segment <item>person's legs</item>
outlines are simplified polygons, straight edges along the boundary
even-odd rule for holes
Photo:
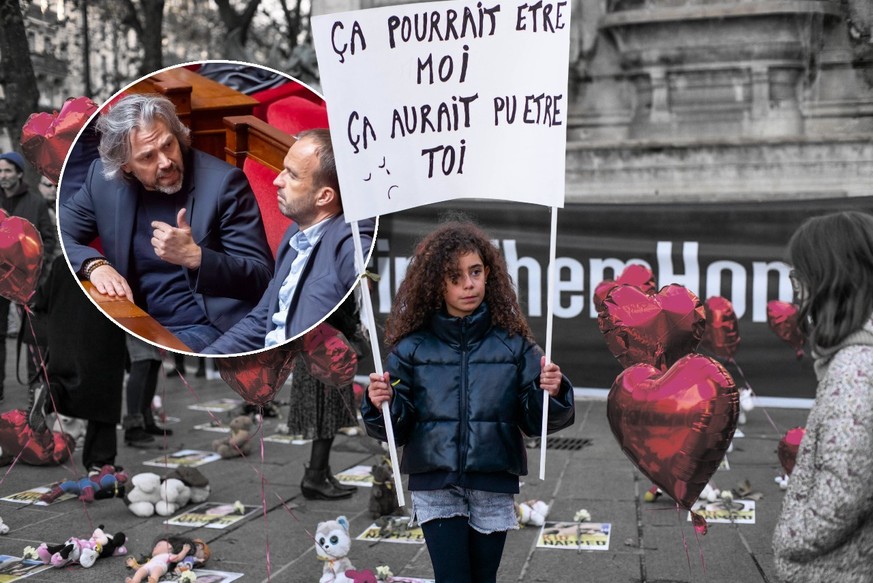
[[[146,447],[154,443],[155,439],[151,433],[147,431],[147,419],[143,412],[149,411],[157,382],[157,374],[161,364],[160,355],[154,347],[132,336],[128,335],[126,339],[127,350],[131,363],[126,389],[126,413],[122,422],[125,431],[124,436],[125,444],[135,447]]]
[[[117,453],[117,445],[116,424],[92,420],[88,420],[82,455],[82,461],[87,471],[107,464],[114,466]]]
[[[334,500],[350,497],[357,489],[353,487],[344,487],[331,477],[329,465],[329,456],[333,438],[317,439],[313,440],[311,448],[310,463],[305,469],[304,477],[301,483],[301,490],[305,498],[312,499]]]
[[[497,572],[500,564],[506,538],[506,532],[495,532],[488,534],[484,534],[472,528],[469,528],[469,545],[472,580],[478,583],[496,583]]]
[[[433,566],[436,583],[480,583],[479,579],[472,577],[471,566],[470,538],[468,516],[456,516],[449,518],[439,518],[421,524],[428,552]]]

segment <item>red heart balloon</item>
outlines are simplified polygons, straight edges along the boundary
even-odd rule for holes
[[[627,266],[616,280],[605,280],[599,284],[595,289],[594,296],[594,302],[595,308],[599,311],[602,304],[609,292],[618,285],[632,285],[641,289],[644,293],[649,294],[655,293],[656,289],[654,276],[651,270],[643,265],[639,264],[632,264]]]
[[[0,415],[0,448],[3,460],[9,463],[20,454],[19,461],[31,465],[57,465],[67,461],[75,448],[75,441],[69,434],[54,432],[48,429],[35,434],[27,424],[27,413],[23,410],[11,410]]]
[[[310,374],[325,384],[332,386],[345,386],[351,384],[357,370],[357,356],[344,335],[332,326],[324,322],[304,336],[303,360]]]
[[[690,509],[720,464],[736,429],[739,410],[739,394],[732,378],[722,365],[713,359],[697,354],[689,354],[680,359],[664,373],[649,364],[639,364],[626,369],[617,377],[608,395],[607,414],[610,427],[622,450],[640,471],[684,508]],[[705,533],[705,521],[695,514],[695,526]]]
[[[222,379],[248,403],[263,406],[272,401],[280,390],[293,369],[294,360],[302,351],[302,340],[298,339],[281,346],[250,355],[215,359],[216,365]]]
[[[673,284],[663,288],[656,294],[647,294],[638,287],[627,285],[618,285],[607,295],[598,313],[598,325],[606,340],[608,348],[624,368],[639,363],[649,364],[665,370],[683,356],[696,349],[705,329],[705,317],[704,308],[698,297],[684,287]]]
[[[736,351],[740,340],[738,332],[738,321],[730,301],[720,296],[713,296],[705,301],[706,325],[701,342],[701,346],[721,357],[728,359],[732,358]]]
[[[799,328],[798,311],[798,307],[791,303],[773,300],[768,302],[767,307],[767,314],[768,324],[771,330],[780,338],[794,348],[798,359],[800,359],[804,356],[804,352],[803,348],[805,340]]]
[[[69,98],[63,105],[60,112],[49,114],[44,112],[32,114],[22,128],[21,143],[23,153],[27,160],[36,167],[39,172],[56,184],[59,180],[64,161],[78,133],[98,107],[94,102],[86,97]]]
[[[0,295],[14,302],[26,304],[32,295],[38,282],[43,262],[43,248],[40,234],[29,221],[20,217],[0,217]]]
[[[798,427],[788,430],[778,444],[777,453],[780,462],[785,472],[785,475],[790,475],[794,469],[799,446],[805,434],[805,429],[802,427]]]

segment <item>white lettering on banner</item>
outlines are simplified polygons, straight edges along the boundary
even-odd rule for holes
[[[349,222],[448,200],[474,198],[533,203],[553,207],[564,206],[571,2],[567,0],[448,0],[383,7],[317,16],[310,19],[343,198],[345,220]],[[507,70],[524,71],[524,75],[500,73]]]
[[[656,245],[657,264],[654,268],[642,259],[588,258],[588,287],[586,291],[585,264],[574,257],[556,257],[557,274],[555,284],[557,298],[553,315],[564,320],[580,316],[588,305],[588,318],[597,318],[592,296],[597,285],[604,280],[617,278],[629,264],[641,264],[652,270],[659,288],[674,283],[691,288],[686,282],[700,283],[699,243],[695,241],[682,242],[682,264],[675,267],[672,255],[674,243],[670,241],[658,241]],[[704,267],[706,296],[702,298],[696,290],[691,290],[703,301],[712,296],[723,295],[731,302],[738,319],[747,313],[747,298],[749,294],[749,270],[741,263],[730,260],[715,260]],[[768,262],[752,261],[751,266],[751,287],[752,321],[758,323],[767,322],[766,305],[770,298],[791,302],[793,294],[789,278],[790,267],[781,261]],[[522,255],[516,239],[505,239],[494,242],[502,251],[507,264],[507,270],[517,287],[524,278],[527,292],[527,317],[541,317],[545,282],[546,267],[538,258]],[[390,241],[379,238],[375,257],[381,277],[379,284],[379,312],[385,314],[390,312],[392,300],[406,272],[410,258],[390,255]],[[731,293],[720,293],[727,282]],[[777,282],[775,291],[771,287],[771,281]]]

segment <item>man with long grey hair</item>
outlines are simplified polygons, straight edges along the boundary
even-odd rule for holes
[[[125,297],[142,308],[197,353],[241,319],[257,304],[269,284],[274,264],[256,199],[243,172],[225,162],[190,147],[189,129],[180,121],[170,100],[157,95],[131,95],[124,97],[99,117],[96,128],[100,135],[99,158],[92,163],[82,187],[61,206],[58,217],[65,252],[74,271],[106,295]],[[98,237],[103,253],[89,246]]]

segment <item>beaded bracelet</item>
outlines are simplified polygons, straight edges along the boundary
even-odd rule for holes
[[[103,258],[94,258],[85,262],[85,263],[82,269],[82,274],[85,279],[90,281],[90,277],[94,270],[102,266],[106,265],[110,265],[109,261]]]

